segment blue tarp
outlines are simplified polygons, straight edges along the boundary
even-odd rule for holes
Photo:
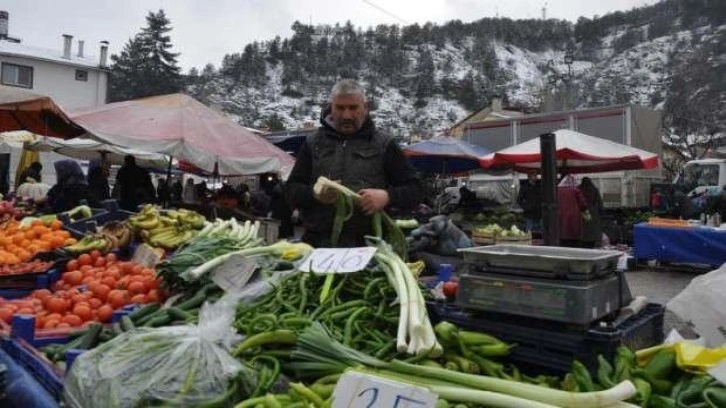
[[[411,163],[415,168],[423,172],[440,174],[459,173],[474,170],[480,168],[480,160],[491,152],[484,147],[467,143],[455,138],[449,137],[436,137],[431,139],[404,147],[403,150]]]
[[[726,230],[721,230],[708,227],[678,228],[651,225],[647,223],[641,223],[634,226],[634,236],[635,258],[643,260],[656,260],[677,263],[685,263],[702,264],[714,266],[719,266],[726,262]]]

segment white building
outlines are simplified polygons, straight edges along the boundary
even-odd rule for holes
[[[87,54],[83,40],[73,41],[73,36],[64,34],[59,40],[57,49],[47,49],[26,45],[18,39],[9,36],[9,14],[5,11],[0,11],[0,84],[23,88],[35,93],[49,96],[67,111],[106,104],[109,73],[107,62],[108,56],[108,44],[105,40],[100,43],[97,56]],[[43,153],[41,157],[43,182],[52,185],[55,181],[53,161],[68,158],[52,153]],[[12,189],[15,171],[19,157],[19,149],[13,148],[11,152],[10,173],[10,184]]]

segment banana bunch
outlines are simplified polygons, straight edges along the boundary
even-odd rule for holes
[[[98,250],[103,253],[107,253],[114,249],[113,245],[114,245],[113,241],[105,235],[97,234],[89,235],[83,238],[76,243],[75,244],[63,247],[63,250],[73,255],[77,255],[95,250]]]
[[[98,234],[108,238],[112,243],[112,250],[121,248],[127,246],[131,241],[133,233],[130,227],[126,223],[117,221],[110,221],[103,225]]]
[[[167,249],[174,249],[195,236],[198,230],[204,227],[206,222],[205,218],[201,215],[195,212],[184,209],[176,210],[161,211],[156,207],[152,205],[145,205],[138,214],[129,218],[128,223],[138,234],[143,241],[155,247],[159,247]]]

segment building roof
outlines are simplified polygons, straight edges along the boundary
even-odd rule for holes
[[[0,40],[0,55],[10,56],[34,59],[58,63],[67,65],[92,69],[104,69],[99,66],[99,60],[98,56],[86,55],[82,58],[72,53],[70,59],[66,59],[62,57],[62,51],[29,46],[19,43]]]

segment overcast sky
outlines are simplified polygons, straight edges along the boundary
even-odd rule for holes
[[[348,19],[356,26],[365,28],[379,24],[406,24],[431,22],[440,23],[454,19],[470,22],[485,17],[504,16],[512,18],[541,18],[543,5],[547,4],[547,16],[575,21],[580,16],[592,17],[610,12],[654,3],[655,0],[552,0],[546,1],[528,0],[345,0],[61,0],[2,0],[0,9],[10,12],[9,35],[21,38],[26,45],[62,50],[62,34],[74,35],[73,49],[75,54],[78,39],[85,40],[85,55],[98,55],[98,43],[103,40],[110,40],[110,50],[114,54],[145,25],[145,17],[150,10],[164,9],[174,26],[171,36],[175,51],[181,53],[179,61],[185,72],[193,66],[200,68],[209,62],[218,67],[224,54],[242,51],[245,44],[257,40],[268,40],[279,34],[283,38],[291,34],[291,26],[295,19],[305,23],[324,24],[345,23]]]

